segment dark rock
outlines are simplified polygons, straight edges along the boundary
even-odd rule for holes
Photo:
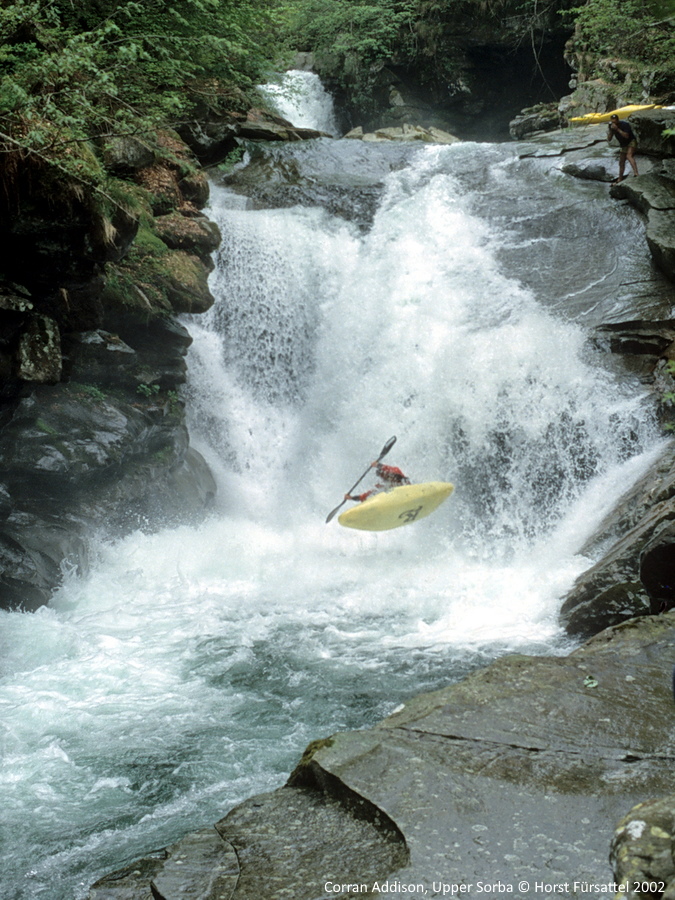
[[[210,193],[209,180],[202,171],[198,171],[182,178],[178,183],[178,187],[183,198],[188,202],[201,209],[208,203]]]
[[[671,210],[654,210],[650,212],[646,232],[646,238],[655,263],[675,282],[675,208]]]
[[[614,180],[615,176],[614,172],[615,164],[613,161],[599,162],[592,160],[578,163],[568,163],[562,166],[562,171],[571,176],[587,180],[591,180],[605,182],[610,182]]]
[[[74,519],[61,504],[56,504],[51,515],[15,509],[0,526],[0,608],[5,609],[15,608],[32,611],[46,604],[66,569],[86,571],[88,564],[88,552],[81,521]]]
[[[260,109],[250,108],[245,114],[234,110],[227,114],[211,113],[204,121],[187,123],[180,127],[180,134],[204,165],[212,166],[223,161],[239,144],[241,139],[261,142],[296,141],[308,140],[327,135],[317,130],[295,126],[286,119]]]
[[[650,322],[638,320],[634,322],[615,323],[599,326],[596,330],[596,343],[606,346],[608,350],[614,353],[653,356],[654,361],[675,344],[675,320],[659,320]]]
[[[650,599],[640,577],[640,556],[646,546],[675,516],[675,448],[672,444],[667,447],[658,463],[617,504],[616,511],[603,522],[592,539],[582,549],[582,553],[597,552],[599,547],[609,545],[601,559],[578,579],[562,605],[560,616],[562,624],[569,634],[586,637],[633,616],[648,614],[651,608]]]
[[[533,108],[523,110],[521,114],[513,119],[509,125],[510,136],[516,140],[521,140],[534,133],[550,131],[559,128],[561,124],[561,117],[556,104],[541,104]]]
[[[229,116],[212,118],[207,121],[194,121],[181,124],[178,129],[181,136],[203,164],[207,166],[215,165],[223,161],[238,146],[237,137],[237,119]]]
[[[221,237],[219,229],[216,224],[205,217],[187,217],[175,212],[170,214],[162,216],[156,218],[154,224],[155,231],[162,241],[171,249],[183,250],[194,253],[204,261],[208,260],[210,256],[220,245]]]
[[[112,174],[128,174],[151,165],[155,162],[155,153],[151,146],[134,136],[119,136],[106,139],[102,149],[103,163]]]
[[[7,488],[4,484],[0,483],[0,522],[4,521],[9,515],[13,506],[10,494]]]
[[[83,480],[118,465],[141,451],[155,426],[144,410],[108,395],[99,389],[75,384],[59,384],[50,389],[37,390],[21,399],[13,414],[11,422],[0,435],[0,457],[6,470],[12,474],[14,483],[28,484],[41,479],[57,480],[64,492],[74,485],[82,485]]]
[[[195,521],[203,515],[204,510],[210,509],[213,505],[217,490],[214,478],[203,456],[196,449],[189,447],[181,463],[170,470],[168,477],[169,497],[175,497],[176,501],[172,509],[168,499],[163,502],[160,513],[163,518],[180,522]]]
[[[92,217],[92,222],[89,234],[89,241],[94,254],[98,261],[109,261],[116,262],[122,259],[128,251],[138,232],[138,219],[122,207],[117,205],[110,219],[98,213]]]
[[[60,380],[62,364],[60,332],[57,323],[47,316],[30,315],[20,335],[17,353],[17,377],[25,381],[43,383],[55,383]]]
[[[675,522],[670,522],[660,529],[647,544],[641,553],[639,566],[640,578],[650,598],[652,612],[657,613],[673,608],[675,604]]]
[[[67,375],[69,379],[79,383],[93,385],[130,384],[135,387],[140,381],[133,378],[133,371],[138,363],[138,354],[118,336],[102,329],[91,331],[77,332],[64,337],[64,349]]]
[[[667,136],[663,135],[664,130],[675,128],[675,110],[656,109],[632,113],[630,120],[638,142],[640,152],[662,156],[675,157],[675,135]]]

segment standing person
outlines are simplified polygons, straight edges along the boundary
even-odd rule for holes
[[[385,465],[376,460],[371,466],[375,468],[377,478],[381,479],[381,483],[376,484],[374,488],[361,494],[355,496],[348,494],[345,495],[345,500],[353,500],[362,502],[369,497],[384,490],[389,490],[400,485],[410,484],[410,481],[398,467]]]
[[[625,177],[624,173],[626,160],[628,160],[635,176],[639,175],[635,158],[635,152],[637,148],[637,140],[631,126],[627,121],[619,119],[618,115],[614,114],[610,117],[607,139],[610,143],[615,136],[620,144],[619,163],[619,176],[611,183],[616,184],[621,182]]]

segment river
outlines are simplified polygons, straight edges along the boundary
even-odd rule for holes
[[[591,561],[578,553],[602,515],[652,461],[661,440],[640,383],[615,372],[588,341],[588,327],[630,313],[628,282],[641,278],[651,265],[640,224],[599,185],[573,182],[545,158],[522,159],[516,144],[385,146],[327,139],[283,147],[255,148],[226,182],[214,184],[210,212],[224,234],[211,284],[218,303],[208,315],[185,319],[195,340],[188,356],[192,440],[211,465],[220,487],[216,511],[202,526],[133,534],[119,542],[96,541],[94,567],[86,578],[69,575],[51,604],[33,614],[3,613],[0,682],[3,766],[0,781],[3,900],[74,900],[100,875],[219,818],[243,798],[282,785],[309,741],[340,729],[367,727],[419,692],[437,688],[508,651],[560,654],[570,648],[556,621],[561,598]],[[451,480],[457,491],[434,515],[408,528],[377,534],[345,530],[325,517],[394,433],[398,440],[387,459],[416,481]],[[296,115],[330,115],[312,77],[303,74],[312,91],[293,90]],[[255,166],[267,173],[253,190],[244,189]]]

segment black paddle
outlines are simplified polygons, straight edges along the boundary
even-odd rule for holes
[[[390,450],[396,441],[396,436],[392,436],[385,444],[376,462],[379,462]],[[330,512],[326,519],[326,523],[329,523],[346,501],[344,498],[341,503],[334,509]],[[351,494],[352,492],[369,472],[373,465],[372,463],[357,481],[350,489],[347,493]]]

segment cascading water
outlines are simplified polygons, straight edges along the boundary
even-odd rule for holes
[[[522,241],[513,218],[485,215],[480,202],[496,180],[521,196],[544,183],[541,171],[518,164],[511,151],[477,144],[412,150],[404,166],[397,155],[370,228],[366,230],[315,206],[254,210],[238,194],[214,187],[211,213],[224,233],[212,284],[217,303],[208,315],[188,321],[195,339],[189,360],[193,442],[206,455],[219,481],[219,509],[202,527],[133,535],[111,547],[102,541],[93,573],[85,579],[68,578],[51,605],[31,615],[2,613],[4,650],[0,658],[3,766],[0,781],[4,867],[0,888],[3,900],[72,900],[101,874],[219,818],[240,799],[283,783],[308,741],[340,729],[368,726],[415,693],[441,686],[508,650],[557,654],[566,649],[555,619],[561,596],[590,561],[575,555],[601,515],[653,458],[659,440],[637,386],[617,380],[588,350],[583,330],[560,313],[559,279],[543,297],[514,279],[507,260]],[[381,534],[357,533],[323,521],[391,433],[399,439],[389,458],[415,480],[453,480],[457,491],[436,514],[411,527]],[[342,144],[326,153],[372,154],[375,168],[388,152]],[[613,302],[613,291],[596,288],[589,308]],[[564,283],[570,300],[585,288]]]
[[[321,131],[331,135],[337,135],[338,129],[332,103],[320,80],[314,73],[300,70],[290,70],[276,80],[260,86],[261,92],[282,117],[286,118],[297,127],[306,127]]]

